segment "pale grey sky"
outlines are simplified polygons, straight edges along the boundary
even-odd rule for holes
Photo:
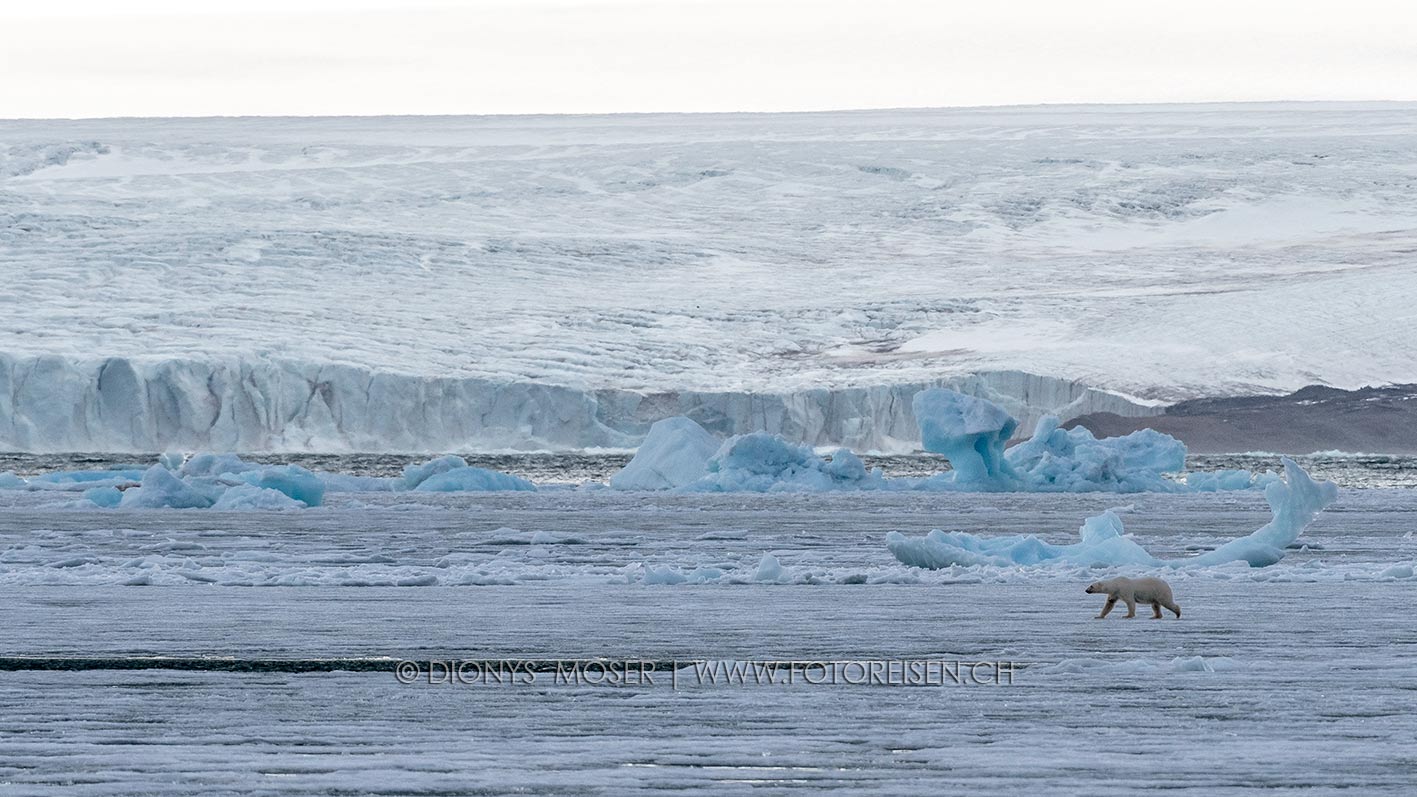
[[[97,2],[90,0],[0,1],[0,118],[89,116],[562,113],[649,111],[754,111],[1087,102],[1173,102],[1295,99],[1417,100],[1417,4],[1407,0],[1187,0],[995,0],[965,3],[916,0],[533,0],[261,0]]]

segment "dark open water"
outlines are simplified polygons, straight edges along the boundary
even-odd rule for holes
[[[463,454],[470,464],[521,476],[537,483],[577,484],[588,481],[605,482],[630,459],[630,454],[529,453],[525,454]],[[1417,457],[1407,456],[1314,454],[1293,457],[1312,475],[1336,482],[1339,486],[1361,488],[1392,487],[1417,487]],[[264,463],[292,463],[316,470],[372,476],[396,476],[407,465],[428,460],[430,455],[378,454],[243,454],[243,458]],[[0,472],[10,471],[23,476],[62,470],[99,469],[122,466],[146,466],[156,461],[158,455],[85,453],[73,454],[0,453]],[[946,461],[939,456],[924,455],[862,456],[869,468],[881,468],[889,477],[924,476],[949,469]],[[1279,455],[1259,454],[1207,454],[1188,457],[1188,469],[1206,471],[1223,469],[1280,470]]]

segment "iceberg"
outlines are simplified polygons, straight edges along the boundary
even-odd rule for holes
[[[52,482],[89,485],[83,495],[93,504],[106,508],[186,508],[263,509],[319,506],[323,501],[325,483],[319,476],[297,465],[271,466],[245,462],[233,454],[197,454],[184,463],[165,453],[156,464],[143,471],[116,470],[49,474]],[[139,483],[125,491],[118,488],[134,482]],[[93,474],[109,474],[105,479]]]
[[[824,457],[816,455],[810,447],[789,442],[780,435],[759,432],[728,438],[706,464],[707,475],[681,488],[685,492],[820,492],[848,489],[881,489],[886,483],[880,471],[868,471],[859,457],[845,449],[838,449]]]
[[[83,494],[86,499],[103,508],[114,508],[120,505],[123,495],[122,491],[113,486],[103,486],[88,489]]]
[[[290,496],[281,490],[249,484],[241,484],[225,490],[212,506],[213,510],[272,510],[305,508],[307,504]]]
[[[183,477],[216,477],[226,474],[237,474],[260,467],[253,463],[247,463],[234,454],[196,453],[176,469]],[[171,460],[165,456],[160,464],[166,466],[171,465]]]
[[[766,553],[761,559],[754,575],[754,580],[760,582],[774,582],[782,580],[786,573],[779,560],[772,553]]]
[[[325,483],[312,472],[302,467],[293,465],[260,467],[235,474],[238,479],[246,484],[257,488],[276,491],[306,506],[312,507],[321,505],[325,490]]]
[[[27,481],[19,477],[13,473],[8,472],[0,472],[0,489],[22,489],[27,485]]]
[[[611,478],[610,487],[622,490],[659,490],[680,488],[702,478],[706,473],[706,465],[720,447],[721,441],[688,417],[677,416],[658,421],[652,425],[646,437],[629,463]]]
[[[509,491],[535,491],[536,487],[530,482],[515,476],[477,467],[465,466],[441,472],[421,480],[413,490],[423,492]]]
[[[1098,439],[1086,428],[1063,429],[1058,415],[1040,417],[1029,440],[1006,449],[1019,423],[999,404],[944,388],[929,388],[913,395],[913,412],[924,449],[947,457],[952,470],[924,479],[886,479],[878,472],[868,472],[859,457],[843,448],[824,457],[778,434],[759,432],[734,436],[720,445],[702,426],[685,416],[658,421],[630,463],[610,480],[614,489],[669,490],[709,492],[829,491],[851,489],[1060,492],[1173,492],[1248,489],[1269,484],[1279,476],[1239,470],[1208,474],[1192,474],[1185,484],[1171,477],[1185,470],[1186,448],[1180,440],[1148,428],[1122,436]],[[423,478],[424,470],[465,465],[460,458],[450,457],[408,470],[405,479]]]
[[[1015,483],[1012,471],[1004,458],[1004,448],[1017,426],[1017,421],[997,404],[943,388],[933,388],[916,393],[912,403],[914,413],[920,432],[924,450],[944,455],[951,463],[954,481],[984,487],[992,486],[1007,487]]]
[[[1316,482],[1292,460],[1283,458],[1285,481],[1274,481],[1265,486],[1265,496],[1273,512],[1273,519],[1263,527],[1248,535],[1225,544],[1213,551],[1186,560],[1187,565],[1206,566],[1242,560],[1249,562],[1252,567],[1263,567],[1277,562],[1284,557],[1286,548],[1297,540],[1302,531],[1315,520],[1321,511],[1336,501],[1338,494],[1338,487],[1330,482]]]
[[[925,449],[946,456],[953,470],[921,481],[917,489],[934,490],[1058,492],[1172,492],[1244,489],[1266,485],[1278,476],[1256,476],[1247,471],[1228,471],[1217,474],[1194,474],[1184,484],[1169,476],[1184,471],[1187,451],[1181,440],[1151,429],[1142,429],[1123,436],[1098,439],[1087,428],[1062,429],[1060,417],[1048,414],[1038,420],[1031,438],[1005,450],[1005,445],[1018,424],[1006,411],[991,402],[938,387],[915,395],[915,412]]]
[[[104,484],[137,482],[141,480],[145,472],[145,468],[116,468],[112,469],[66,471],[50,473],[34,476],[28,482],[34,485],[71,485],[100,483]]]
[[[176,475],[165,467],[157,463],[143,473],[140,486],[124,491],[119,506],[125,508],[207,508],[213,505],[223,488],[213,493],[211,489],[201,489]]]
[[[1180,440],[1155,430],[1144,429],[1119,437],[1098,439],[1086,428],[1061,429],[1058,416],[1047,416],[1039,420],[1032,438],[1009,449],[1005,456],[1005,461],[1027,489],[1035,491],[1086,492],[1177,492],[1185,487],[1165,475],[1185,470],[1186,447]]]
[[[403,489],[425,492],[508,491],[535,491],[535,487],[531,482],[517,477],[486,469],[469,466],[463,457],[451,455],[437,458],[424,463],[407,466],[403,471]]]
[[[1001,567],[1063,564],[1087,566],[1208,567],[1242,561],[1253,567],[1265,567],[1281,561],[1286,550],[1317,517],[1319,513],[1337,499],[1338,488],[1330,482],[1316,482],[1292,460],[1284,458],[1285,480],[1270,482],[1264,492],[1273,514],[1272,521],[1249,535],[1231,541],[1208,553],[1183,559],[1157,559],[1125,534],[1121,519],[1112,509],[1086,520],[1080,530],[1080,541],[1067,545],[1053,545],[1033,535],[985,537],[967,533],[933,530],[923,537],[908,537],[896,531],[886,534],[886,548],[903,564],[928,569],[941,569],[953,566],[990,566]]]
[[[447,455],[423,463],[406,466],[402,472],[404,487],[409,490],[416,489],[421,483],[429,478],[455,469],[468,467],[466,460],[461,457],[453,455]]]
[[[535,491],[533,483],[507,474],[469,466],[461,457],[443,457],[406,468],[401,478],[358,476],[333,473],[316,473],[295,464],[269,465],[247,462],[236,455],[202,453],[183,461],[175,455],[163,454],[158,463],[145,470],[82,471],[48,474],[46,482],[72,489],[83,489],[85,498],[103,508],[212,508],[228,510],[279,509],[322,506],[326,492],[347,492],[413,490],[427,492],[494,491],[498,490]],[[35,488],[21,480],[19,487]]]

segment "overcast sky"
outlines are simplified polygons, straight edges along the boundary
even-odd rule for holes
[[[754,111],[1089,102],[1417,99],[1417,3],[1412,0],[1185,0],[989,0],[982,2],[910,0],[445,0],[140,0],[136,2],[0,0],[0,117],[231,115],[570,113],[644,111]]]

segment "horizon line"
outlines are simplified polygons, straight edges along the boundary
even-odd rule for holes
[[[1057,102],[863,107],[839,107],[808,109],[764,110],[675,110],[554,112],[546,111],[522,112],[293,114],[287,113],[246,113],[191,115],[114,115],[41,117],[37,116],[0,116],[0,122],[62,122],[172,120],[224,120],[411,119],[643,117],[652,116],[751,116],[876,113],[895,112],[1147,108],[1174,107],[1316,105],[1350,106],[1373,105],[1417,105],[1417,97],[1410,99],[1296,99],[1094,102]]]

